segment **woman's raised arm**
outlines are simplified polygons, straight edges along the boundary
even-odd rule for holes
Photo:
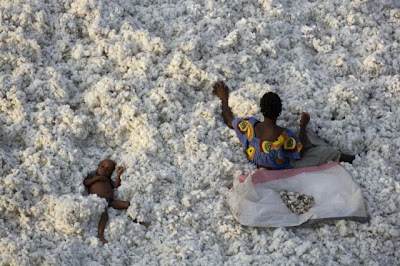
[[[224,122],[229,126],[227,127],[233,128],[232,123],[234,119],[234,117],[232,111],[228,104],[229,96],[229,91],[228,87],[224,84],[225,83],[221,81],[214,84],[213,89],[214,94],[215,94],[221,99],[222,103],[222,111]]]

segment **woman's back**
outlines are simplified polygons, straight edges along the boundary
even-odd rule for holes
[[[286,128],[278,127],[280,126],[269,124],[271,125],[264,124],[260,122],[258,122],[254,124],[255,130],[255,136],[260,139],[272,142],[276,141],[281,134],[282,134],[285,129]]]
[[[296,134],[291,131],[272,124],[263,124],[255,118],[238,118],[233,120],[232,125],[243,147],[248,159],[259,168],[263,168],[276,170],[292,168],[291,159],[300,159],[300,151],[302,146]]]

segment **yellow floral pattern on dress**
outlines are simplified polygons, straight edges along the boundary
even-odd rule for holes
[[[284,144],[284,148],[288,150],[291,150],[295,148],[296,146],[296,142],[294,138],[292,137],[290,137]]]
[[[268,153],[272,150],[277,150],[281,148],[281,147],[289,138],[286,132],[284,132],[277,138],[279,139],[273,142],[262,140],[260,140],[260,150],[264,152],[264,153]]]
[[[238,123],[238,130],[243,134],[245,134],[247,132],[247,128],[249,124],[250,125],[252,124],[247,120],[243,119],[245,120],[242,120],[242,121]]]
[[[237,118],[231,123],[238,137],[244,148],[246,155],[250,162],[255,164],[258,167],[262,167],[266,169],[275,170],[293,168],[291,164],[291,159],[300,159],[300,152],[302,148],[300,141],[297,136],[289,129],[285,129],[277,139],[276,141],[268,141],[257,138],[254,128],[254,125],[260,121],[255,118],[252,117],[248,118]]]
[[[255,152],[256,151],[254,147],[250,146],[249,147],[246,151],[247,154],[249,159],[252,160],[253,160]]]
[[[250,141],[253,139],[254,132],[253,128],[251,124],[248,120],[244,119],[242,121],[238,123],[237,128],[241,134],[246,134],[247,136],[247,140]]]
[[[285,152],[290,152],[292,153],[297,151],[298,152],[300,151],[302,146],[300,142],[296,142],[296,141],[293,137],[289,137],[287,141],[286,140],[282,148],[282,150]]]
[[[299,141],[296,146],[297,147],[297,151],[299,154],[303,146]]]
[[[260,140],[260,150],[264,152],[265,153],[269,153],[271,149],[271,147],[273,143],[271,142]]]

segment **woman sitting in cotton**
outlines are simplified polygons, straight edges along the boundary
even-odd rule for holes
[[[282,105],[280,97],[276,94],[272,92],[265,93],[260,102],[261,111],[264,117],[264,121],[260,121],[253,117],[245,118],[238,118],[234,119],[231,109],[228,105],[229,93],[228,87],[222,82],[219,82],[214,85],[214,92],[222,101],[223,120],[229,127],[234,129],[245,151],[250,162],[254,164],[259,168],[275,170],[305,167],[310,166],[317,166],[325,163],[329,161],[339,161],[351,162],[354,160],[354,156],[342,154],[329,146],[314,146],[307,137],[306,127],[310,119],[308,113],[303,113],[301,119],[299,136],[290,130],[278,126],[276,122],[282,110]]]

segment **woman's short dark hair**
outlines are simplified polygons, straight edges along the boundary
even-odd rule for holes
[[[277,119],[281,113],[282,109],[282,105],[280,97],[275,93],[271,92],[266,92],[261,99],[260,104],[261,111],[264,116],[265,117],[273,120],[277,120]]]

